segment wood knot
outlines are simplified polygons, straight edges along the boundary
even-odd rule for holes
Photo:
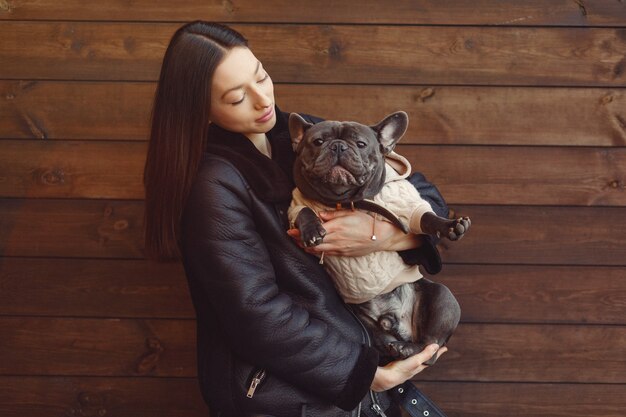
[[[119,220],[114,223],[113,228],[114,230],[119,231],[124,230],[128,228],[129,224],[127,220]]]
[[[66,411],[66,416],[73,417],[77,416],[82,417],[101,417],[106,415],[107,411],[105,407],[105,400],[101,394],[86,392],[80,392],[77,397],[78,406],[73,407]]]
[[[232,1],[230,0],[223,0],[222,3],[222,5],[225,11],[229,14],[233,14],[235,11],[235,7]]]
[[[49,169],[43,170],[39,176],[40,182],[41,184],[50,185],[59,185],[65,183],[65,174],[62,168],[53,168]]]
[[[124,48],[127,52],[131,53],[135,52],[136,48],[136,40],[132,37],[126,37],[123,42],[124,46]]]
[[[431,87],[427,87],[429,88],[422,89],[417,96],[416,99],[421,102],[423,102],[435,95],[435,89]]]
[[[146,339],[146,346],[150,349],[154,351],[161,352],[164,350],[159,339],[155,337],[150,337]]]
[[[330,56],[339,57],[337,56],[341,55],[342,47],[340,43],[336,40],[332,39],[328,51]]]
[[[8,1],[4,0],[0,0],[0,11],[7,12],[12,12],[12,6]]]
[[[321,53],[327,55],[332,59],[338,60],[342,58],[342,55],[344,48],[340,40],[339,40],[333,38],[329,41],[330,43],[327,49],[321,49]]]
[[[614,181],[610,181],[608,184],[609,187],[614,189],[621,188],[622,188],[622,185],[620,181],[618,180],[612,180]]]
[[[603,97],[602,96],[601,101],[600,99],[601,104],[605,105],[610,103],[613,102],[614,98],[615,97],[611,94],[608,94]]]
[[[587,10],[585,5],[582,0],[574,0],[574,4],[575,2],[578,6],[581,13],[583,17],[586,17],[587,15]]]
[[[136,372],[139,374],[147,374],[155,369],[160,358],[160,354],[164,351],[164,349],[159,339],[155,337],[148,337],[146,340],[147,353],[146,351],[139,359],[136,368]]]

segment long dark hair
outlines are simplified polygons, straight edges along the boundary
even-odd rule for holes
[[[151,129],[143,180],[145,188],[144,237],[146,254],[148,258],[164,261],[180,259],[180,218],[200,163],[202,153],[205,147],[209,121],[211,83],[215,69],[229,50],[237,46],[247,47],[247,40],[239,33],[223,24],[195,21],[181,27],[175,32],[164,55],[152,111]]]

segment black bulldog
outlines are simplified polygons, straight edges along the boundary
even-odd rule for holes
[[[296,114],[290,114],[289,127],[296,155],[294,167],[294,179],[300,193],[307,199],[318,202],[331,207],[358,208],[384,216],[407,233],[410,228],[382,204],[376,204],[373,200],[385,185],[386,173],[385,156],[390,154],[406,130],[409,116],[403,112],[395,112],[373,127],[354,122],[326,121],[312,125]],[[436,343],[443,347],[456,328],[460,319],[460,305],[446,286],[423,278],[413,282],[405,283],[390,291],[377,295],[365,302],[353,304],[355,312],[371,333],[375,345],[386,359],[403,359],[421,351],[427,344]],[[419,220],[421,232],[455,241],[463,237],[471,223],[469,218],[447,219],[426,211]],[[325,230],[314,210],[307,207],[300,210],[292,222],[300,230],[302,242],[306,246],[318,245],[323,242]],[[426,364],[434,363],[436,356]]]

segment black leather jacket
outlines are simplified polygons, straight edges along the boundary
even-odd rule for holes
[[[272,160],[264,156],[243,136],[212,125],[207,149],[182,217],[182,249],[184,266],[197,316],[197,344],[198,376],[203,396],[211,410],[211,416],[241,416],[263,414],[281,417],[308,416],[356,416],[359,410],[370,410],[360,415],[371,415],[372,397],[385,409],[390,405],[386,393],[373,394],[369,390],[378,362],[378,354],[368,343],[364,328],[336,293],[331,280],[315,258],[298,247],[286,233],[288,225],[286,213],[292,187],[290,170],[293,159],[287,126],[287,114],[276,108],[277,124],[268,134],[272,150]],[[433,208],[440,212],[447,209],[436,188],[417,176],[416,184],[424,196],[433,195]],[[404,254],[408,262],[418,262],[423,253],[415,249]]]

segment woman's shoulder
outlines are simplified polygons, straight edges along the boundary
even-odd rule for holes
[[[203,152],[195,182],[196,185],[207,184],[218,184],[235,186],[239,186],[247,188],[246,180],[234,163],[225,156],[217,155],[207,152]]]
[[[205,152],[202,156],[198,172],[195,177],[185,204],[185,208],[183,217],[187,219],[204,219],[208,214],[222,206],[224,202],[228,202],[231,207],[234,201],[249,202],[249,186],[241,174],[233,164],[227,159],[221,156],[210,154]]]

